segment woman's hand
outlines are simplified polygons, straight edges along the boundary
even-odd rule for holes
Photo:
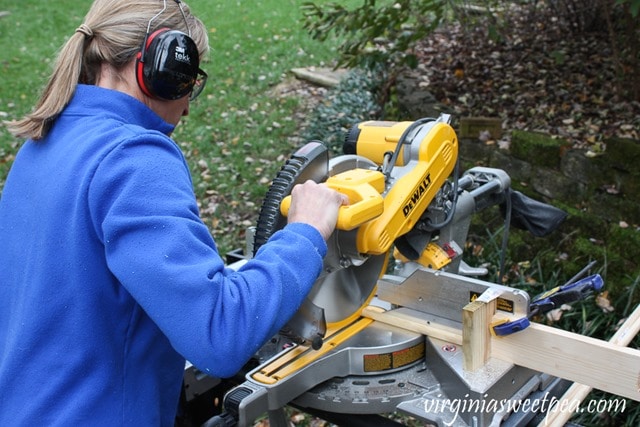
[[[323,184],[319,184],[313,181],[309,180],[304,183],[296,185],[292,190],[291,197],[291,204],[288,215],[288,223],[299,222],[306,223],[317,229],[321,234],[326,241],[334,230],[338,219],[338,211],[341,206],[350,204],[347,196],[332,189]]]

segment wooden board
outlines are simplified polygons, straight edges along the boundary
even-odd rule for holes
[[[463,308],[463,327],[462,331],[463,349],[463,368],[468,371],[475,371],[484,366],[491,355],[491,334],[489,329],[489,325],[496,309],[496,299],[486,302],[479,299],[470,303]]]
[[[640,304],[625,321],[614,335],[609,341],[612,345],[627,346],[640,331]],[[585,384],[574,383],[558,400],[561,402],[569,402],[574,407],[586,398],[593,388]],[[574,413],[569,411],[553,411],[546,416],[545,419],[538,424],[538,427],[559,427],[564,426]]]
[[[305,80],[324,87],[333,88],[339,85],[341,79],[345,72],[337,72],[328,70],[308,68],[295,68],[290,71],[299,79]]]
[[[566,379],[617,395],[640,401],[640,350],[623,347],[601,340],[543,325],[532,323],[527,329],[504,337],[491,337],[490,356],[555,376]],[[392,311],[383,312],[378,308],[366,308],[363,312],[364,316],[433,337],[457,344],[462,343],[462,332],[449,327],[442,327],[433,323],[427,325],[424,321],[406,316],[395,316]]]
[[[491,356],[500,359],[576,382],[617,395],[640,401],[640,350],[623,347],[604,341],[532,322],[529,327],[519,332],[503,337],[493,337],[491,344]]]
[[[377,321],[412,331],[458,345],[462,345],[462,330],[451,327],[424,320],[419,318],[419,311],[413,317],[410,313],[415,310],[408,309],[405,313],[393,310],[387,311],[375,306],[368,306],[363,309],[362,315]]]

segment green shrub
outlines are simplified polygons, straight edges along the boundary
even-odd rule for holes
[[[411,49],[417,41],[422,40],[443,22],[448,7],[451,2],[444,0],[400,0],[383,2],[372,0],[364,0],[361,6],[349,10],[339,3],[320,5],[313,2],[304,2],[302,6],[305,20],[304,25],[314,39],[324,40],[332,33],[344,37],[339,49],[341,56],[339,63],[347,66],[379,64],[383,63],[416,65],[417,61],[416,56],[411,53]]]
[[[348,131],[353,125],[363,121],[375,119],[380,115],[381,108],[378,102],[376,93],[378,92],[380,81],[384,79],[382,71],[366,70],[359,67],[350,71],[344,80],[335,88],[328,93],[323,102],[319,104],[308,119],[307,127],[303,133],[304,140],[319,140],[325,143],[334,154],[341,154],[344,141]]]

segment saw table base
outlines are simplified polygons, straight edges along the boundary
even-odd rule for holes
[[[463,346],[429,337],[365,318],[369,321],[366,326],[335,348],[303,367],[298,366],[295,375],[287,375],[269,384],[256,381],[265,372],[295,364],[296,354],[304,356],[306,349],[290,350],[276,356],[248,374],[245,382],[232,391],[230,400],[237,401],[237,411],[239,415],[239,426],[248,426],[255,419],[265,413],[276,413],[278,409],[291,403],[299,407],[341,414],[361,415],[387,413],[398,410],[426,422],[458,426],[487,426],[496,417],[501,416],[506,418],[514,415],[507,412],[496,415],[494,408],[501,402],[518,399],[550,388],[555,378],[493,358],[484,366],[473,372],[464,369]],[[536,414],[532,412],[526,415],[531,419]],[[274,416],[274,426],[279,427]]]

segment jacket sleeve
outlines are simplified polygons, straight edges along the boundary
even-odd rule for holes
[[[108,266],[122,285],[153,320],[181,355],[210,375],[225,377],[236,373],[264,342],[276,333],[296,311],[309,291],[320,272],[327,246],[318,231],[306,224],[290,224],[273,235],[254,257],[237,271],[226,268],[207,228],[200,219],[188,167],[180,150],[172,141],[161,135],[147,137],[133,138],[121,144],[102,159],[91,182],[88,199],[94,228],[104,245]]]

